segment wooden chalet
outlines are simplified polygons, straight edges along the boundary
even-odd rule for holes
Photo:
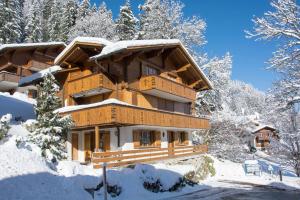
[[[59,53],[65,48],[65,44],[60,42],[52,42],[48,43],[35,43],[13,44],[5,44],[0,46],[0,92],[9,92],[13,93],[14,91],[29,93],[29,96],[35,97],[36,90],[34,86],[30,85],[26,87],[18,87],[18,83],[20,78],[24,77],[29,76],[39,71],[47,68],[53,65],[54,60]]]
[[[192,146],[192,131],[207,129],[210,127],[208,117],[196,117],[194,108],[197,92],[211,89],[211,84],[188,52],[179,40],[145,40],[112,42],[99,38],[78,37],[73,41],[56,57],[54,64],[62,68],[61,72],[55,75],[61,86],[61,97],[65,105],[58,111],[64,115],[72,115],[75,125],[69,134],[67,147],[69,158],[83,162],[93,161],[96,167],[101,167],[101,162],[109,162],[109,166],[116,166],[139,162],[198,154],[207,150],[207,146]]]
[[[257,148],[255,149],[264,150],[269,146],[272,139],[279,139],[278,133],[276,129],[271,126],[265,125],[259,125],[251,131],[252,137],[251,142],[251,146]]]

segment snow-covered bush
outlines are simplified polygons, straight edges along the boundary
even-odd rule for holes
[[[34,143],[41,148],[42,157],[43,156],[47,159],[52,162],[56,162],[58,160],[64,159],[66,156],[65,142],[67,137],[67,131],[71,128],[72,124],[72,119],[68,116],[62,116],[55,112],[56,109],[60,108],[61,104],[60,99],[56,95],[59,90],[59,87],[56,83],[54,76],[51,74],[46,74],[42,83],[38,87],[37,106],[36,104],[35,110],[37,117],[36,130],[29,136],[29,140]]]
[[[27,130],[30,132],[34,132],[37,127],[37,121],[34,119],[29,119],[22,124],[26,129]]]
[[[10,127],[9,124],[12,118],[12,115],[10,114],[5,114],[7,115],[3,115],[0,120],[0,140],[4,138],[6,135]]]

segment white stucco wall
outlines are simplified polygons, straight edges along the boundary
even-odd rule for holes
[[[67,149],[67,158],[68,160],[72,160],[72,133],[70,132],[68,132],[67,137],[66,147]]]
[[[84,149],[84,133],[82,132],[77,133],[79,134],[78,139],[78,161],[83,162],[85,162]]]
[[[167,135],[167,130],[161,130],[161,148],[168,148],[168,135],[167,137],[168,133]]]

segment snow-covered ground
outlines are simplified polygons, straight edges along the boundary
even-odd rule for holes
[[[16,136],[24,136],[30,133],[21,125],[12,125],[7,137],[0,144],[0,150],[1,154],[0,159],[0,196],[6,199],[87,199],[92,199],[92,195],[85,190],[85,188],[96,188],[102,179],[102,170],[93,170],[92,166],[81,165],[77,162],[71,161],[62,161],[56,166],[56,170],[51,169],[50,167],[40,155],[39,149],[33,145],[29,145],[18,148],[16,145]],[[184,174],[194,169],[193,165],[160,163],[149,165],[140,165],[134,168],[109,169],[107,173],[108,175],[108,183],[111,185],[119,185],[122,189],[120,196],[113,198],[109,196],[112,199],[118,200],[125,199],[161,199],[173,197],[204,189],[210,189],[238,187],[236,183],[230,183],[230,181],[267,185],[289,189],[300,188],[300,178],[292,177],[292,173],[286,173],[283,179],[285,184],[279,184],[279,177],[269,175],[265,172],[261,177],[255,176],[246,176],[244,172],[242,164],[234,163],[230,161],[221,161],[214,158],[214,165],[216,169],[216,175],[207,179],[194,187],[190,186],[186,186],[174,192],[164,192],[154,193],[144,189],[143,184],[144,180],[153,180],[159,178],[163,187],[168,188],[178,180]],[[94,192],[94,199],[103,199],[103,188]],[[269,162],[261,160],[259,162]],[[266,163],[269,164],[277,165],[273,163]]]

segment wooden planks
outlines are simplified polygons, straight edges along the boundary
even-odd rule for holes
[[[103,162],[107,162],[109,167],[125,166],[126,165],[138,163],[149,162],[157,160],[161,160],[166,159],[182,157],[200,154],[205,153],[209,150],[208,149],[207,145],[199,145],[195,146],[186,146],[166,148],[156,148],[136,150],[119,151],[111,152],[94,152],[93,155],[92,160],[94,168],[101,168]],[[172,151],[172,154],[168,153]]]
[[[187,86],[168,79],[164,77],[153,75],[149,76],[141,77],[139,86],[141,91],[145,91],[155,89],[164,92],[168,93],[185,98],[192,100],[190,101],[195,101],[196,97],[196,91],[191,88]]]
[[[114,90],[114,85],[105,75],[101,74],[91,74],[86,76],[70,80],[67,84],[68,84],[68,91],[71,96],[75,94],[87,91],[104,88],[110,90]]]
[[[68,112],[63,114],[71,114],[73,120],[77,128],[89,126],[104,125],[118,124],[125,125],[147,125],[151,126],[172,127],[184,128],[201,129],[205,129],[209,128],[209,119],[203,118],[194,117],[194,116],[158,110],[142,108],[141,107],[129,106],[117,104],[109,104],[96,107],[88,108],[80,110]]]

